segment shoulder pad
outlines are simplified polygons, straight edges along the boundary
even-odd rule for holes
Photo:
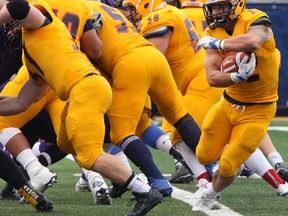
[[[252,26],[259,25],[263,25],[264,24],[270,26],[272,23],[268,17],[266,16],[264,16],[254,21],[251,25]]]
[[[143,35],[143,37],[147,39],[153,37],[157,37],[162,35],[168,32],[169,29],[173,29],[172,28],[168,26],[163,26],[165,27],[160,27],[154,30]]]

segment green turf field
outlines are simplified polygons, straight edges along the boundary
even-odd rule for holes
[[[127,204],[132,194],[128,192],[120,199],[113,200],[113,205],[109,206],[94,206],[92,196],[89,192],[76,193],[74,187],[79,177],[74,174],[80,174],[80,168],[72,161],[67,158],[54,165],[50,166],[50,169],[57,173],[59,182],[45,192],[48,198],[54,202],[54,210],[48,215],[90,216],[94,215],[105,216],[113,216],[124,215],[132,209],[132,206],[128,207]],[[228,188],[222,192],[222,198],[219,202],[242,215],[264,216],[273,215],[281,216],[287,215],[288,198],[278,197],[273,189],[261,179],[241,178],[237,178],[235,182]],[[191,211],[191,206],[181,201],[171,198],[165,198],[163,202],[153,209],[148,215],[154,216],[175,215],[179,216],[194,215],[196,216],[205,215],[204,213]],[[39,214],[29,205],[21,205],[14,201],[0,200],[0,215],[22,216]],[[274,143],[286,161],[288,161],[288,132],[274,131],[268,131]],[[164,153],[152,150],[154,158],[162,173],[169,174],[174,173],[174,167],[172,158]],[[195,182],[188,184],[174,184],[173,186],[193,193],[197,188]],[[271,126],[288,126],[288,121],[274,121]],[[4,182],[0,180],[0,186],[3,187]],[[209,215],[222,215],[215,212]],[[136,172],[140,171],[134,167]]]

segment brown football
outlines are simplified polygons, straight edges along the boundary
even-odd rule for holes
[[[249,61],[250,57],[250,55],[244,52],[237,52],[230,55],[224,59],[220,67],[220,70],[226,73],[237,72],[238,72],[239,68],[238,66],[245,56],[249,56],[248,57],[247,63]]]

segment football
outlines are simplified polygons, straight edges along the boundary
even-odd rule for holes
[[[244,52],[237,52],[230,55],[224,59],[220,67],[220,70],[226,73],[228,73],[237,72],[239,68],[238,66],[245,56],[248,56],[248,62],[250,58],[250,55]]]

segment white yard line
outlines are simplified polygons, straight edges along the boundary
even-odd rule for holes
[[[288,126],[271,126],[267,129],[270,131],[288,131]]]
[[[183,190],[173,186],[172,198],[179,200],[188,204],[191,206],[191,214],[193,214],[192,211],[192,206],[196,204],[197,200],[198,199],[193,198],[194,193]],[[222,208],[218,210],[206,210],[200,211],[210,216],[240,216],[242,215],[238,213],[223,205],[219,203],[220,204]],[[144,174],[138,174],[139,177],[142,181],[147,182],[147,179]],[[168,174],[163,174],[164,176],[168,176]]]
[[[173,198],[182,201],[190,205],[191,205],[191,215],[192,213],[192,206],[196,204],[197,200],[195,199],[193,199],[193,193],[177,188],[178,187],[173,187],[172,199]],[[238,213],[223,205],[219,203],[221,205],[221,209],[217,210],[204,210],[200,211],[203,212],[210,216],[240,216],[242,215]]]

